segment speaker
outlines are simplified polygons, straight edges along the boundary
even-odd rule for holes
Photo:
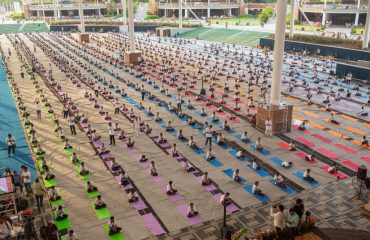
[[[358,179],[364,181],[366,180],[367,174],[367,170],[366,166],[362,165],[358,168],[357,177]]]

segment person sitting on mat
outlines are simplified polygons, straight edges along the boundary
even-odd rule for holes
[[[248,137],[248,132],[244,132],[241,136],[241,140],[244,142],[249,142],[250,141],[250,137]]]
[[[147,111],[147,115],[150,116],[154,116],[153,111],[152,113],[152,109],[150,106]]]
[[[290,141],[289,146],[289,151],[296,151],[296,147],[293,141]]]
[[[106,204],[101,196],[102,195],[98,195],[96,199],[95,200],[95,209],[101,209],[106,207]]]
[[[55,190],[55,186],[52,186],[49,190],[48,194],[49,196],[49,200],[52,201],[56,201],[62,198],[58,195],[56,188]]]
[[[46,154],[45,153],[45,152],[42,148],[40,143],[37,147],[37,150],[36,155],[39,156]]]
[[[284,179],[281,174],[277,171],[274,176],[274,180],[276,185],[286,188],[287,187],[285,183]]]
[[[168,140],[164,138],[162,133],[161,132],[158,139],[158,143],[163,144],[161,143],[166,143],[167,141]]]
[[[47,166],[44,168],[45,172],[45,178],[46,180],[50,180],[55,178],[55,176],[50,170],[48,166]]]
[[[227,131],[230,131],[230,125],[229,127],[228,123],[226,119],[223,124],[223,129]]]
[[[361,116],[368,116],[368,112],[365,111],[364,106],[362,106],[361,109],[362,110],[358,113],[357,114]]]
[[[260,170],[261,168],[261,166],[257,163],[256,159],[253,159],[252,163],[252,167],[256,172],[256,170]]]
[[[106,154],[110,152],[110,150],[106,149],[105,145],[106,144],[102,143],[99,149],[99,154],[101,155]]]
[[[93,131],[92,129],[91,136],[92,141],[96,141],[100,139],[102,137],[98,135],[97,134],[95,128]]]
[[[158,173],[156,168],[155,163],[154,161],[151,161],[150,170],[151,175],[154,176],[158,176]]]
[[[325,109],[327,112],[331,112],[331,108],[330,110],[331,105],[332,104],[328,103],[325,108]]]
[[[310,169],[307,169],[304,173],[303,175],[304,179],[309,181],[313,183],[317,183],[317,182],[312,176],[311,178],[310,171],[311,173]]]
[[[329,165],[328,172],[332,174],[338,171],[337,167],[337,163],[335,161],[330,167]]]
[[[243,150],[239,149],[236,154],[237,159],[238,158],[242,158],[245,157],[245,154]]]
[[[87,181],[87,192],[89,193],[97,191],[98,189],[95,185],[94,187],[94,183],[90,181]]]
[[[139,199],[139,197],[137,193],[133,188],[129,193],[128,196],[128,200],[130,203],[137,202]]]
[[[73,152],[72,156],[72,160],[71,158],[73,164],[79,164],[80,162],[79,158],[78,157],[76,152]]]
[[[190,136],[188,143],[188,146],[193,149],[195,150],[199,150],[199,148],[194,140],[193,136]]]
[[[189,172],[195,171],[195,168],[189,163],[187,159],[184,159],[183,162],[182,161],[184,171]]]
[[[191,116],[190,116],[188,120],[187,121],[188,125],[191,126],[195,125],[195,122]]]
[[[89,169],[85,166],[84,162],[81,162],[80,171],[79,173],[81,176],[85,176],[89,174],[90,173]]]
[[[72,146],[70,144],[68,139],[66,139],[64,143],[64,148],[65,150],[70,149],[72,149]]]
[[[128,148],[133,147],[135,143],[135,141],[131,141],[131,137],[129,137],[127,142],[126,145]]]
[[[262,152],[263,150],[263,146],[261,138],[258,138],[255,144],[255,147],[257,150]]]
[[[108,224],[109,231],[108,235],[113,235],[120,232],[121,231],[121,227],[118,227],[115,221],[114,216],[111,216],[110,219],[107,224]]]
[[[336,119],[335,121],[334,115],[332,112],[329,120],[329,122],[339,125],[339,123]]]
[[[189,110],[193,110],[194,108],[194,107],[191,103],[190,98],[187,103],[187,107]]]
[[[171,181],[169,181],[168,185],[166,187],[166,194],[169,195],[175,195],[177,192],[177,190],[173,188],[173,182]]]
[[[308,154],[305,156],[305,160],[308,161],[314,161],[315,159],[314,160],[315,154]]]
[[[221,134],[223,133],[219,133],[217,136],[216,142],[218,143],[216,144],[223,145],[225,144],[223,135]]]
[[[150,128],[149,124],[146,124],[145,127],[145,133],[147,134],[151,134],[152,130],[152,128]]]
[[[128,176],[126,172],[123,170],[120,175],[119,180],[120,178],[120,184],[125,187],[126,186],[130,184],[130,181]]]
[[[55,216],[56,216],[55,219],[56,220],[58,221],[61,220],[68,218],[68,214],[66,214],[64,213],[64,209],[62,205],[59,205],[57,208]]]
[[[301,124],[299,126],[299,130],[303,130],[302,131],[306,130],[306,122],[301,122]]]
[[[177,134],[177,138],[182,141],[186,141],[187,140],[184,136],[183,133],[184,132],[180,129]]]
[[[367,136],[363,136],[361,140],[361,145],[368,147],[369,147],[369,142],[366,137]]]
[[[266,196],[262,191],[259,186],[259,181],[256,181],[253,185],[252,189],[252,193],[258,195],[263,196],[261,197],[266,197]]]
[[[203,109],[202,107],[200,115],[203,116],[207,116],[207,112],[206,114],[204,107]]]
[[[176,157],[180,155],[179,154],[176,148],[176,144],[173,144],[172,148],[171,149],[171,153],[172,157]]]
[[[124,140],[126,137],[123,130],[121,130],[118,138],[120,140]]]
[[[220,200],[220,204],[225,205],[226,205],[226,206],[231,204],[230,194],[231,193],[228,192],[224,193],[222,196],[221,194]]]
[[[189,218],[197,216],[199,214],[198,211],[195,210],[194,205],[191,201],[191,203],[189,205],[187,213],[187,217],[189,217]]]
[[[212,122],[218,122],[219,120],[220,119],[216,116],[216,112],[214,110],[212,113]]]
[[[208,172],[204,172],[204,175],[202,177],[202,182],[201,180],[202,185],[207,186],[205,185],[209,185],[213,182],[212,181],[208,176]]]
[[[242,180],[240,176],[240,172],[239,169],[235,169],[234,173],[233,171],[233,176],[232,177],[235,182],[240,183],[241,183]]]
[[[283,161],[282,163],[282,167],[287,168],[292,167],[293,166],[293,162]]]
[[[139,161],[141,162],[145,162],[149,159],[147,158],[146,157],[143,153],[140,157]]]
[[[207,151],[206,155],[206,159],[207,161],[212,160],[214,160],[216,158],[215,155],[215,154],[212,150],[212,148],[209,148]]]
[[[166,126],[166,131],[174,131],[174,128],[171,121],[168,121],[167,125]]]
[[[163,119],[159,116],[159,112],[156,112],[155,121],[157,122],[159,122]]]

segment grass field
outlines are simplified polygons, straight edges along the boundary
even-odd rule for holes
[[[0,24],[0,34],[14,33],[23,32],[36,32],[37,30],[40,32],[45,32],[49,31],[45,23],[40,23],[40,28],[39,28],[37,23],[26,23],[21,30],[22,24]]]
[[[254,46],[258,45],[260,37],[265,37],[269,35],[269,33],[253,31],[245,30],[227,29],[223,29],[211,28],[201,27],[184,33],[179,35],[180,38],[197,38],[201,40],[213,41],[218,42],[222,42],[241,45]]]
[[[258,19],[248,15],[249,16],[242,16],[231,18],[213,19],[208,20],[210,21],[211,25],[225,25],[227,22],[229,26],[235,25],[244,26],[248,25],[246,24],[253,25],[258,25],[260,24]]]

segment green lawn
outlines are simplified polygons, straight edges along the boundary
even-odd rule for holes
[[[252,25],[259,25],[259,21],[258,18],[255,18],[251,16],[241,16],[237,17],[229,18],[215,19],[211,19],[209,20],[212,26],[213,25],[225,25],[227,22],[228,24],[229,25],[233,25],[246,26],[247,24]]]
[[[20,31],[22,24],[0,24],[0,34],[14,33],[23,32],[34,32],[38,31],[41,32],[45,32],[49,31],[45,23],[40,23],[40,27],[39,28],[38,23],[26,23],[23,28],[21,32],[21,29]]]
[[[232,43],[240,45],[255,46],[258,44],[261,37],[265,37],[269,35],[269,33],[252,31],[247,30],[227,29],[223,29],[211,28],[201,27],[184,33],[179,35],[180,38],[197,38],[201,40],[213,41],[218,42]]]
[[[20,27],[21,27],[21,24],[0,24],[0,33],[3,34],[18,32]]]

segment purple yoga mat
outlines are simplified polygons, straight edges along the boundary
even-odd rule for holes
[[[141,162],[139,161],[141,157],[142,156],[136,155],[135,159],[136,157],[136,159],[143,168],[148,168],[149,166],[149,160],[148,160],[145,162]]]
[[[145,224],[150,231],[153,235],[161,235],[166,233],[165,231],[157,220],[153,215],[152,213],[148,213],[150,214],[143,215],[142,218]]]
[[[138,151],[136,147],[132,147],[128,148],[127,145],[125,145],[127,149],[128,152],[132,154],[137,153],[138,153]]]
[[[82,128],[87,128],[88,127],[88,123],[87,122],[85,123],[81,123],[83,122],[80,123]]]
[[[99,139],[100,140],[94,141],[92,142],[95,147],[97,148],[101,147],[102,143],[103,142]]]
[[[171,145],[166,142],[167,143],[163,143],[159,144],[162,148],[170,147]]]
[[[169,200],[174,202],[177,201],[181,200],[184,198],[178,193],[175,195],[168,195],[167,192],[166,194],[167,190],[166,186],[162,186],[161,188],[164,193],[165,193]]]
[[[239,209],[235,204],[231,203],[232,204],[229,204],[226,208],[227,211],[231,213],[238,211]],[[214,201],[220,204],[220,199],[222,195],[223,194],[219,193],[215,195],[213,195],[213,197]]]
[[[106,153],[104,154],[103,155],[102,153],[101,158],[105,160],[106,159],[112,158],[112,157],[111,153]]]
[[[125,189],[131,189],[134,187],[130,184],[129,184],[123,187],[121,184],[120,177],[121,176],[115,176],[115,178],[116,182],[120,185]]]
[[[132,204],[135,209],[139,211],[140,210],[146,209],[147,207],[147,206],[141,198],[139,197],[138,201],[137,201]]]
[[[155,176],[153,176],[153,178],[155,182],[159,182],[163,181],[164,177],[159,175]]]
[[[188,206],[188,204],[183,204],[178,206],[177,207],[177,208],[181,214],[182,215],[192,224],[198,224],[202,222],[202,220],[198,214],[198,216],[190,217],[187,216]]]
[[[216,188],[218,187],[214,186],[211,182],[211,184],[203,186],[204,185],[202,185],[206,190],[210,192],[218,189]],[[196,181],[201,184],[202,182],[202,176],[198,176],[200,177],[196,177]]]

